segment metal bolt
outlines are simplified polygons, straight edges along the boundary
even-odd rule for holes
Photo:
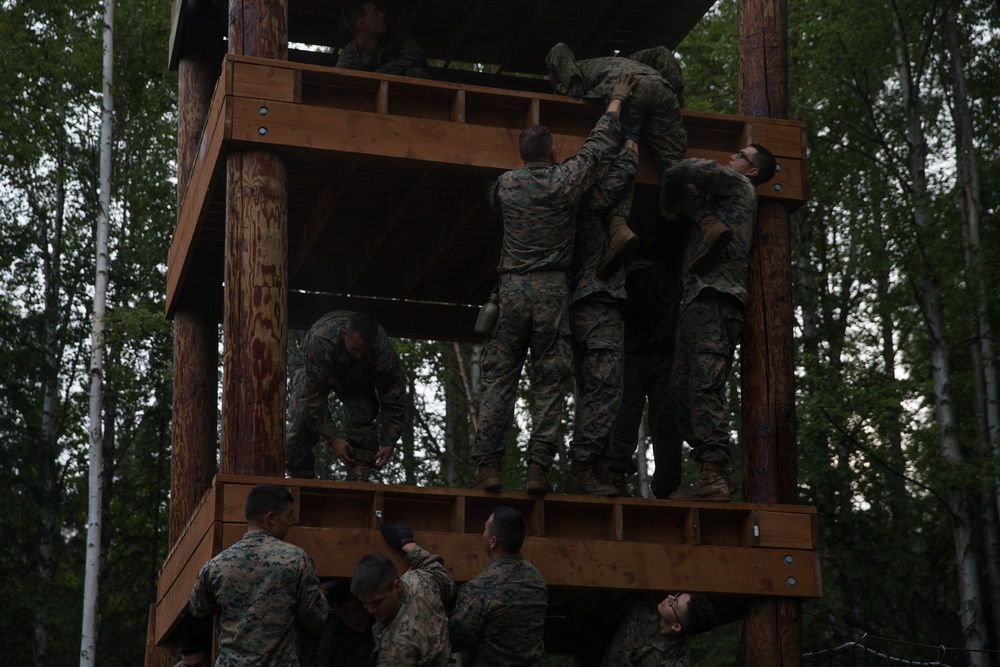
[[[795,578],[796,577],[789,577],[786,579],[786,583],[789,587],[793,587],[796,586],[797,582]]]
[[[794,558],[790,555],[785,555],[784,560],[785,564],[790,565],[794,563]]]
[[[268,107],[264,106],[260,106],[258,111],[260,115],[265,116],[267,115],[269,111]]]
[[[383,514],[382,510],[381,509],[377,509],[374,513],[377,518],[381,519]]]
[[[776,172],[780,172],[782,169],[782,167],[780,163],[775,165]]]
[[[755,537],[759,538],[760,534],[760,530],[758,525],[754,525],[753,530],[754,537]]]
[[[773,188],[775,192],[781,192],[782,190],[782,188],[781,184],[776,184],[778,183],[774,184]]]
[[[258,128],[258,134],[261,136],[266,136],[268,132],[267,128],[263,126],[262,126]]]

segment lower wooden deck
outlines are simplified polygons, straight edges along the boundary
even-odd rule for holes
[[[559,600],[572,601],[576,592],[595,589],[649,591],[690,590],[719,595],[807,598],[821,596],[815,508],[810,507],[732,503],[702,503],[553,494],[538,498],[524,493],[491,493],[483,491],[225,475],[217,476],[161,570],[158,587],[154,635],[157,644],[167,639],[187,613],[187,600],[202,564],[240,539],[246,530],[243,501],[254,484],[278,482],[288,487],[296,499],[293,525],[286,538],[313,556],[320,578],[350,577],[360,556],[379,550],[393,556],[402,572],[407,566],[401,554],[387,547],[378,529],[384,523],[405,523],[413,528],[418,543],[441,556],[455,580],[462,583],[478,575],[486,565],[481,536],[485,522],[496,506],[507,505],[524,513],[528,526],[522,553],[537,567],[553,593],[550,614],[572,614]]]

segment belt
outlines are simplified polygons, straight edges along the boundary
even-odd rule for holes
[[[504,284],[511,281],[528,281],[537,282],[555,280],[560,280],[565,281],[567,274],[563,271],[536,271],[522,274],[504,273],[499,275],[500,284]]]

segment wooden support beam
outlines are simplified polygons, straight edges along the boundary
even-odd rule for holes
[[[324,184],[308,218],[297,239],[290,239],[290,252],[289,283],[294,283],[295,277],[302,268],[306,258],[319,238],[344,195],[349,189],[358,167],[358,162],[354,161],[343,167],[338,166]]]
[[[454,25],[448,35],[448,49],[444,67],[448,67],[461,51],[467,38],[487,3],[487,0],[467,0],[463,5],[462,15]]]
[[[609,41],[638,4],[640,0],[618,0],[614,7],[614,11],[604,17],[604,20],[592,29],[591,33],[580,46],[577,58],[582,59],[597,57],[604,55],[612,55],[607,46]],[[618,55],[626,57],[632,53],[621,53]]]
[[[599,3],[588,3],[580,8],[590,8],[590,12],[581,11],[577,17],[576,24],[571,34],[564,41],[575,54],[581,54],[580,48],[585,38],[598,26],[606,21],[614,20],[606,16],[608,12],[616,8],[619,0],[603,0]],[[589,56],[578,55],[576,59],[582,59]],[[613,54],[600,54],[604,56]]]
[[[504,62],[508,62],[512,60],[533,32],[536,26],[541,19],[545,10],[550,4],[550,0],[534,0],[530,16],[523,17],[516,31],[503,44]],[[503,64],[495,66],[493,73],[497,74],[504,70]]]

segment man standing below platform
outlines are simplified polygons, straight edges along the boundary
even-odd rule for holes
[[[489,562],[482,573],[459,588],[454,611],[448,624],[453,651],[469,653],[468,667],[488,667],[503,665],[510,667],[539,665],[544,657],[543,635],[548,604],[547,587],[538,571],[520,552],[525,536],[525,521],[523,515],[513,508],[500,506],[494,509],[484,527],[483,539],[485,551]]]
[[[332,311],[318,320],[309,330],[303,343],[305,362],[292,389],[289,407],[291,425],[287,437],[286,472],[292,478],[315,478],[314,448],[319,438],[329,443],[334,453],[348,468],[350,481],[368,482],[372,469],[381,469],[388,461],[404,429],[406,382],[395,351],[386,333],[371,315],[347,311]],[[329,395],[332,391],[342,401],[345,424],[339,432],[330,416]]]
[[[598,165],[619,145],[620,126],[619,111],[635,85],[633,77],[623,76],[610,92],[611,102],[578,154],[558,165],[552,135],[546,127],[530,126],[520,133],[519,148],[524,167],[501,174],[486,194],[491,206],[502,213],[504,229],[499,271],[499,316],[494,335],[486,340],[482,354],[482,388],[480,397],[479,426],[471,455],[478,469],[473,488],[501,490],[502,459],[510,430],[520,374],[530,348],[532,357],[534,401],[532,413],[532,431],[528,444],[527,491],[542,494],[551,488],[546,477],[558,447],[565,379],[573,372],[569,337],[567,272],[572,257],[576,218],[582,196],[596,182]]]
[[[680,432],[691,447],[691,457],[701,468],[700,477],[690,488],[672,493],[670,499],[685,500],[728,501],[735,488],[724,476],[730,457],[730,414],[727,392],[728,377],[742,332],[747,294],[747,277],[750,248],[757,211],[757,186],[770,180],[775,175],[776,165],[773,155],[760,144],[752,144],[733,154],[725,167],[712,160],[686,159],[664,174],[664,186],[671,189],[681,212],[694,221],[712,216],[732,231],[732,240],[717,260],[697,273],[690,271],[691,259],[702,251],[703,239],[697,226],[692,232],[685,256],[685,272],[671,379],[671,397]]]
[[[342,8],[342,21],[355,38],[341,50],[336,67],[379,73],[424,78],[428,78],[426,56],[420,45],[401,28],[388,29],[385,22],[385,12],[374,2],[347,1]]]

